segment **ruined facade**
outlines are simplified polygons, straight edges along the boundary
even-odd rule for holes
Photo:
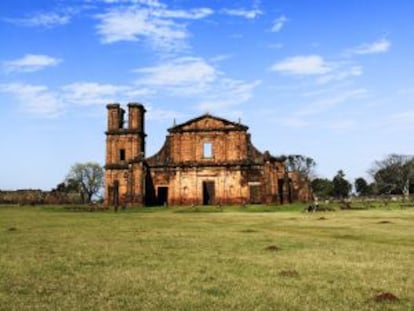
[[[253,146],[247,126],[206,114],[170,128],[164,144],[159,152],[149,158],[145,157],[145,139],[144,122],[145,108],[142,104],[129,103],[127,122],[124,122],[125,112],[118,104],[108,104],[108,128],[106,134],[106,146],[105,205],[167,205],[253,204],[257,203],[272,204],[281,204],[298,200],[308,201],[310,193],[306,182],[295,172],[287,172],[282,158],[273,157],[267,152],[262,153]]]

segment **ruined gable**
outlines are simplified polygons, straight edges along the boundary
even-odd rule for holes
[[[187,132],[210,131],[247,131],[248,127],[240,124],[207,114],[196,118],[192,119],[184,123],[171,128],[168,130],[170,133],[179,132]]]
[[[241,163],[247,160],[250,148],[250,138],[246,126],[207,114],[193,119],[169,129],[169,134],[163,147],[156,155],[148,159],[148,163],[160,166],[167,158],[170,165],[184,164],[189,165],[219,165]]]

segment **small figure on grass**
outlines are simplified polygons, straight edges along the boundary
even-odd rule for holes
[[[313,203],[308,206],[306,210],[308,212],[312,212],[312,213],[316,212],[319,207],[319,204],[318,197],[315,196],[313,200]]]

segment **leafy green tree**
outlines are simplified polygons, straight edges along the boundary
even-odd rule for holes
[[[374,162],[373,166],[369,171],[372,177],[374,178],[379,194],[408,194],[414,192],[414,156],[410,156],[397,154],[390,154],[383,160]]]
[[[354,184],[356,193],[361,196],[370,195],[371,193],[371,189],[369,184],[368,183],[364,178],[360,177],[356,179],[355,180]]]
[[[345,173],[341,170],[339,170],[335,176],[332,181],[333,185],[333,192],[336,198],[344,198],[348,197],[352,187],[351,183],[347,180],[345,178]]]
[[[311,185],[313,193],[318,197],[325,198],[331,197],[333,194],[333,184],[331,180],[324,178],[316,178],[312,180]]]
[[[98,163],[90,162],[85,163],[77,163],[72,166],[66,178],[66,183],[69,188],[78,190],[81,196],[84,203],[90,203],[94,195],[98,194],[102,188],[104,184],[104,170]]]
[[[53,191],[61,192],[61,193],[80,192],[80,186],[79,182],[70,178],[71,179],[67,179],[67,177],[64,182],[59,183]]]

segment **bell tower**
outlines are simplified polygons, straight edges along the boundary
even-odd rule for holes
[[[143,162],[145,158],[145,145],[144,116],[146,111],[143,105],[138,103],[128,103],[128,121],[125,120],[125,110],[117,103],[107,105],[108,118],[106,136],[106,154],[105,177],[105,206],[111,205],[115,206],[131,204],[141,205],[144,201],[144,184],[143,180],[144,172],[144,167]]]

